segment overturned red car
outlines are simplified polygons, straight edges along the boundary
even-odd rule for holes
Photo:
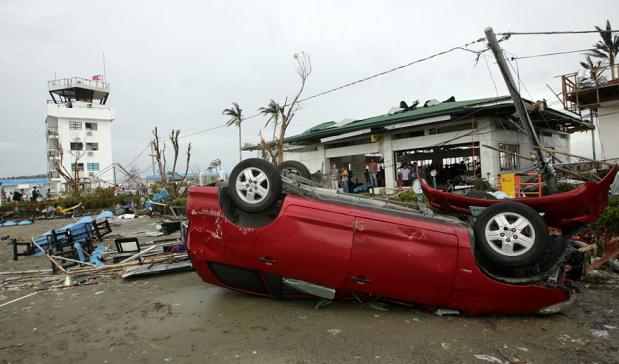
[[[187,243],[189,254],[197,273],[207,282],[250,294],[279,298],[313,296],[329,299],[374,299],[417,304],[426,308],[450,308],[469,314],[556,312],[571,300],[568,275],[576,276],[583,268],[582,259],[565,236],[549,234],[542,218],[532,208],[516,203],[495,204],[479,216],[477,225],[451,216],[437,214],[422,206],[339,193],[319,187],[306,178],[310,173],[298,162],[285,163],[281,168],[300,172],[282,176],[278,167],[262,159],[247,159],[238,164],[231,173],[229,183],[213,187],[192,187],[186,209],[189,220]],[[492,241],[476,239],[479,234],[494,237]]]

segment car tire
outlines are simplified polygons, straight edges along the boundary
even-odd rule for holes
[[[494,263],[512,267],[529,266],[538,263],[542,257],[549,237],[547,227],[543,219],[534,209],[521,203],[509,202],[502,202],[490,206],[483,210],[474,225],[474,232],[478,249],[489,259]]]
[[[302,177],[307,179],[311,179],[311,175],[309,170],[303,163],[296,161],[291,160],[282,162],[279,166],[280,173],[285,176],[287,174],[296,174]]]
[[[282,180],[278,168],[274,165],[266,160],[255,158],[250,158],[242,161],[235,166],[231,172],[228,187],[228,193],[233,202],[243,211],[252,213],[264,211],[270,207],[280,199],[282,190]]]

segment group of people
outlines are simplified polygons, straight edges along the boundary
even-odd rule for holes
[[[33,188],[30,192],[26,193],[24,189],[16,190],[11,194],[7,193],[3,196],[7,201],[11,202],[15,202],[28,201],[35,202],[42,196],[40,192],[37,187],[33,187]]]
[[[337,168],[337,164],[333,163],[330,173],[330,177],[331,187],[336,190],[341,186],[341,187],[345,193],[350,193],[352,189],[351,187],[353,174],[346,163],[341,168]],[[373,159],[366,161],[366,183],[371,187],[376,187],[380,184],[378,182],[379,164]]]
[[[415,161],[412,165],[409,163],[403,163],[400,167],[398,173],[399,177],[398,180],[401,181],[401,186],[411,186],[413,181],[417,178],[417,164]]]

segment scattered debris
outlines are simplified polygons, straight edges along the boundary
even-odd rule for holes
[[[2,307],[19,301],[37,294],[38,292],[35,291],[35,292],[29,294],[12,300],[4,303],[2,304],[0,304],[0,307]]]
[[[317,310],[330,305],[334,302],[333,300],[323,299],[322,299],[318,301],[314,307],[314,309],[316,309]]]
[[[479,360],[486,361],[492,363],[496,363],[503,364],[503,361],[500,359],[496,357],[490,355],[484,354],[476,354],[473,356]]]
[[[141,266],[126,268],[124,273],[120,276],[125,279],[128,278],[140,276],[144,276],[158,274],[176,272],[181,272],[193,270],[193,264],[188,260],[174,263],[166,263],[155,265],[150,265],[145,267]]]
[[[327,332],[328,333],[333,336],[335,336],[341,333],[342,330],[340,329],[336,329],[337,328],[333,329],[328,329]]]
[[[0,347],[0,350],[8,349],[13,348],[18,348],[24,346],[24,344],[22,343],[18,344],[14,344],[3,346]]]
[[[609,336],[609,335],[607,330],[601,330],[591,329],[591,332],[594,337],[604,338],[608,338]]]
[[[450,309],[444,308],[439,308],[434,311],[434,314],[441,316],[452,315],[460,315],[460,312],[457,310]]]

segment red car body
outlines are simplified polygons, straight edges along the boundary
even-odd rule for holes
[[[518,202],[531,207],[537,211],[544,214],[544,219],[549,226],[568,230],[583,226],[594,221],[602,214],[608,203],[608,189],[613,182],[619,168],[617,165],[613,165],[605,176],[598,182],[587,181],[573,190],[540,197],[518,198],[508,199],[512,202]],[[443,191],[431,187],[423,178],[420,185],[433,208],[459,214],[470,214],[470,206],[486,207],[506,201],[475,198]]]
[[[233,223],[223,214],[218,197],[218,189],[214,187],[195,187],[190,190],[186,211],[189,218],[187,246],[194,268],[204,281],[239,291],[265,296],[281,296],[281,290],[273,284],[277,277],[286,277],[336,289],[336,298],[343,299],[352,293],[376,296],[397,301],[415,303],[428,308],[452,308],[471,314],[510,313],[534,313],[540,310],[570,300],[570,292],[559,285],[552,286],[547,283],[516,285],[495,280],[480,270],[474,256],[472,246],[473,232],[467,224],[449,218],[416,216],[395,213],[379,213],[368,209],[289,194],[284,199],[277,215],[268,225],[258,228],[246,228]]]

